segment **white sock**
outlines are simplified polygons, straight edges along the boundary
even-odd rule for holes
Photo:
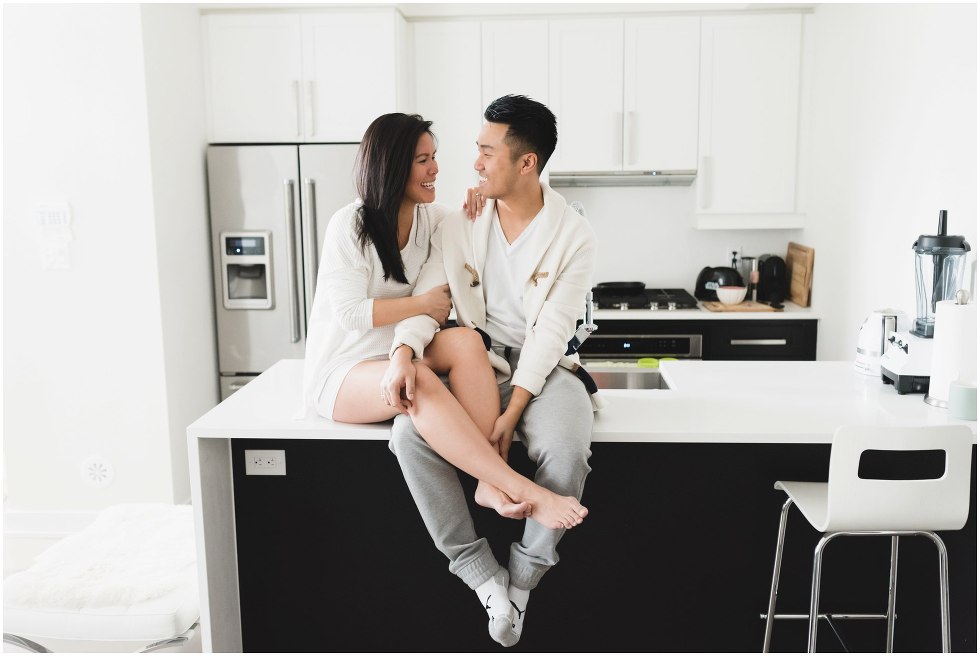
[[[514,634],[513,625],[514,612],[508,596],[508,571],[501,567],[491,578],[476,588],[476,594],[487,612],[489,617],[488,630],[492,638],[497,642],[506,647],[512,646],[516,643],[519,636]]]
[[[523,629],[524,620],[530,594],[530,590],[525,590],[518,588],[513,585],[509,585],[507,592],[510,602],[513,608],[513,613],[512,630],[519,639]]]

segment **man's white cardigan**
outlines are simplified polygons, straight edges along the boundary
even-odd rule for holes
[[[524,273],[523,309],[527,320],[524,343],[516,369],[512,374],[508,362],[490,350],[489,357],[501,383],[509,377],[512,384],[522,387],[535,395],[539,394],[547,377],[558,364],[574,370],[577,366],[577,355],[564,356],[567,346],[584,311],[586,295],[591,288],[595,265],[595,234],[589,222],[569,206],[561,195],[541,183],[545,207],[534,220],[536,227],[527,246],[534,266]],[[486,329],[486,309],[483,274],[495,206],[491,200],[476,221],[470,221],[461,210],[445,218],[433,236],[431,253],[416,283],[415,294],[422,294],[434,287],[449,282],[458,325]],[[391,353],[401,345],[409,345],[419,358],[439,326],[427,314],[404,319],[397,325]]]

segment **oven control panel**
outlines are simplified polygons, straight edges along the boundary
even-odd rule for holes
[[[700,358],[702,351],[702,335],[604,335],[596,333],[583,343],[579,352],[582,357],[634,358],[668,356],[680,358]]]

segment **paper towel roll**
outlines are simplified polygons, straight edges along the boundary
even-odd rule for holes
[[[933,353],[928,396],[943,402],[943,407],[949,399],[949,386],[951,382],[956,381],[975,384],[977,379],[977,305],[973,302],[958,305],[953,299],[936,303]]]

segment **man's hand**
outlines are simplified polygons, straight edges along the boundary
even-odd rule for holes
[[[510,448],[512,444],[517,421],[513,416],[506,413],[496,419],[490,438],[490,442],[495,445],[502,458],[507,461]]]
[[[467,216],[470,220],[474,220],[482,213],[486,203],[486,197],[479,191],[479,187],[472,187],[467,189],[466,196],[464,197],[462,209],[466,212]]]
[[[397,349],[390,362],[389,366],[381,380],[381,394],[386,404],[397,409],[399,413],[407,415],[411,407],[414,396],[416,369],[412,359],[413,352],[410,347],[403,345]],[[402,389],[406,390],[403,397]]]
[[[447,320],[452,307],[450,289],[448,284],[444,284],[433,288],[418,297],[423,301],[425,309],[424,313],[428,315],[432,318],[440,325],[444,324]]]

